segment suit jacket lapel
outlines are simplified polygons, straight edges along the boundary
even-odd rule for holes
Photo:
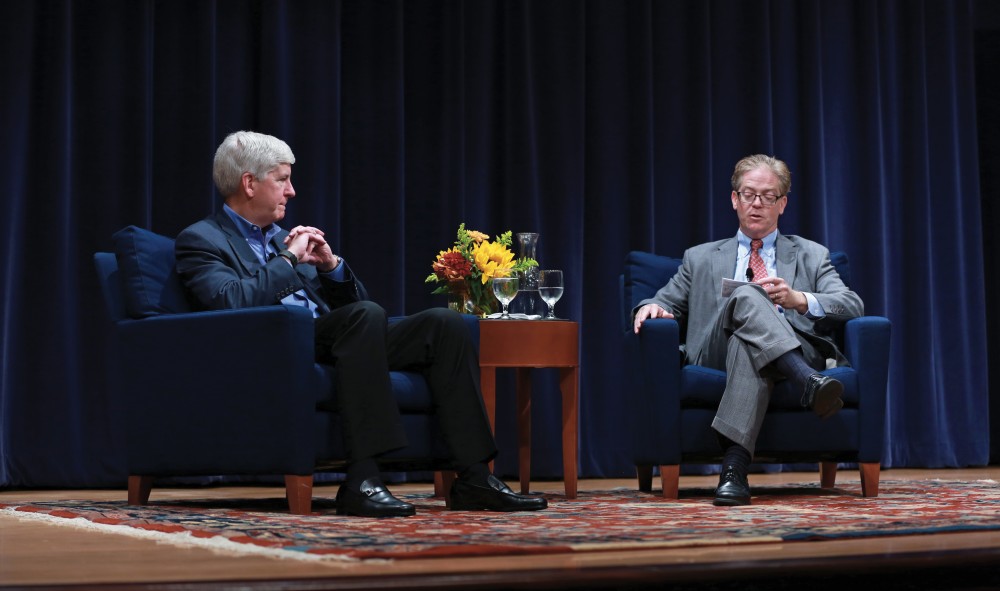
[[[247,275],[252,275],[261,265],[260,261],[247,242],[245,238],[239,231],[225,212],[221,211],[215,214],[215,221],[226,235],[230,246],[235,253],[243,268]]]
[[[776,240],[776,269],[777,275],[785,280],[791,286],[793,286],[797,270],[797,265],[798,247],[790,240],[779,233]]]
[[[721,279],[726,278],[730,279],[734,278],[738,251],[738,242],[734,236],[733,238],[722,243],[712,256],[712,264],[713,274],[712,279],[715,284],[713,289],[719,308],[722,304],[721,287]]]
[[[722,243],[713,255],[713,274],[720,278],[723,277],[731,279],[735,276],[736,261],[738,250],[738,243],[735,237]]]

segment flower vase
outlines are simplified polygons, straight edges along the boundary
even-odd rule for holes
[[[466,313],[466,306],[469,301],[467,297],[460,293],[448,293],[448,308],[460,313]]]
[[[483,317],[490,314],[492,311],[487,304],[476,302],[471,293],[468,285],[464,280],[450,281],[448,287],[448,308],[464,314],[471,314],[479,317]]]
[[[533,266],[526,269],[522,275],[517,296],[510,306],[514,308],[510,311],[530,315],[541,315],[544,309],[538,292],[539,280],[539,266]],[[528,258],[537,260],[536,251],[539,233],[519,233],[516,235],[520,246],[520,259]]]

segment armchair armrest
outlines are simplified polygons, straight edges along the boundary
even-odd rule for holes
[[[306,309],[293,306],[273,306],[247,309],[170,314],[138,320],[123,320],[116,323],[122,376],[117,403],[124,406],[127,423],[130,473],[158,474],[176,464],[176,457],[192,458],[185,473],[261,473],[262,467],[277,473],[309,474],[313,472],[315,447],[313,428],[316,401],[322,397],[314,360],[314,328],[312,316]],[[247,425],[268,425],[267,429],[251,429]],[[246,454],[247,449],[260,450],[262,454]],[[258,363],[264,352],[267,363]]]
[[[462,314],[462,317],[466,325],[478,356],[480,349],[480,323],[479,325],[480,318],[477,316],[469,314]]]
[[[859,399],[860,428],[861,440],[859,444],[859,462],[880,462],[882,456],[884,441],[890,344],[891,323],[888,318],[877,316],[866,316],[848,321],[844,327],[844,353],[857,372]]]
[[[679,326],[675,319],[651,319],[644,322],[638,335],[628,329],[624,335],[628,369],[629,414],[631,419],[634,453],[637,464],[680,464],[680,399]]]

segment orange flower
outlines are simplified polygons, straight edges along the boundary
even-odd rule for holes
[[[467,230],[468,236],[477,244],[481,243],[490,237],[486,234],[478,231],[472,230]]]

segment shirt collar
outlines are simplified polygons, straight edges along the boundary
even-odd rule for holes
[[[763,243],[762,250],[769,251],[773,249],[775,244],[778,233],[778,230],[776,229],[762,239]],[[742,232],[742,230],[737,230],[737,237],[741,250],[748,251],[750,250],[751,239]]]
[[[247,220],[240,215],[227,204],[223,204],[223,209],[243,236],[248,240],[258,241],[265,245],[276,235],[282,230],[276,223],[272,223],[266,231],[255,224]]]

